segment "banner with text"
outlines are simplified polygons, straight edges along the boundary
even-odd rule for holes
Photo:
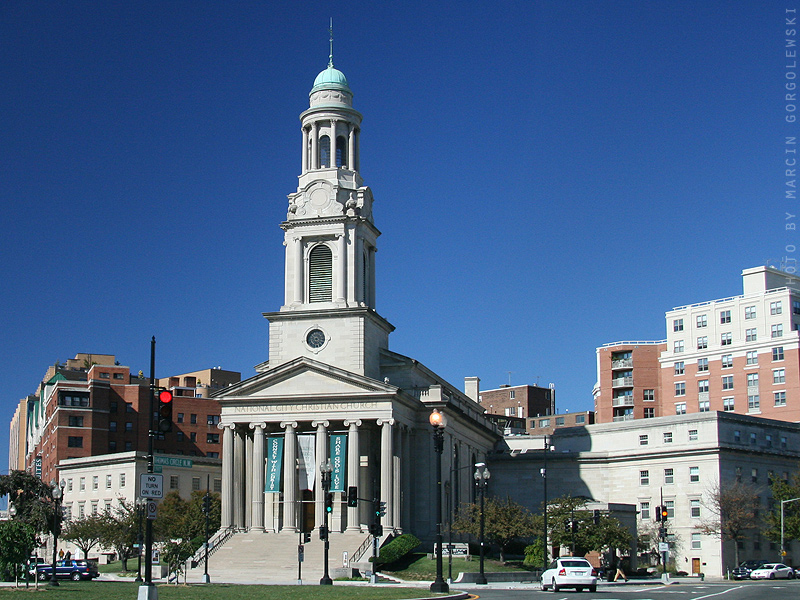
[[[280,491],[283,442],[283,437],[269,437],[267,440],[267,469],[265,489],[265,493],[279,493]]]
[[[316,440],[316,435],[301,434],[297,436],[300,453],[299,454],[299,482],[300,490],[313,490],[316,470],[315,446]]]
[[[345,471],[347,435],[330,435],[330,459],[332,467],[331,480],[331,492],[344,492],[346,489]]]

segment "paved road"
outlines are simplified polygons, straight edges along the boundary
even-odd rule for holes
[[[704,583],[676,583],[667,586],[659,584],[642,585],[632,582],[620,585],[601,585],[595,593],[584,592],[578,593],[573,590],[564,590],[557,593],[540,591],[537,585],[513,585],[503,588],[498,584],[480,588],[470,586],[467,590],[476,597],[485,600],[507,600],[537,598],[557,600],[729,600],[755,600],[766,597],[770,600],[797,600],[800,596],[800,581],[776,582],[758,582],[744,581],[738,582]],[[465,589],[458,586],[458,591]]]

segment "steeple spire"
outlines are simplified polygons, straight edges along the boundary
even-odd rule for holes
[[[329,60],[328,67],[333,69],[333,36],[332,21],[332,17],[330,18],[329,35]]]

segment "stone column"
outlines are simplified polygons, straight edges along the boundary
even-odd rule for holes
[[[309,150],[308,146],[309,138],[308,131],[306,127],[302,127],[302,150],[301,173],[305,174],[308,169],[308,158]]]
[[[304,280],[303,276],[304,272],[304,259],[302,238],[298,237],[292,238],[294,249],[294,271],[293,275],[294,279],[294,296],[293,300],[295,304],[303,304],[304,288]]]
[[[244,529],[244,514],[245,484],[245,446],[244,433],[239,429],[234,430],[234,488],[233,492],[234,498],[234,509],[233,513],[234,521],[234,526],[238,529]]]
[[[319,137],[319,123],[315,121],[312,125],[311,140],[311,169],[319,169],[319,149],[318,145]]]
[[[315,524],[318,526],[324,523],[324,503],[320,465],[325,463],[328,457],[327,434],[327,428],[330,422],[326,420],[324,421],[312,421],[312,426],[316,428],[316,456],[314,494],[315,502]]]
[[[351,123],[349,127],[348,140],[348,169],[355,171],[355,142],[354,144],[355,136],[355,126]]]
[[[348,434],[347,463],[347,473],[348,487],[353,486],[359,486],[360,459],[359,452],[359,432],[358,428],[362,424],[361,420],[345,420],[343,424],[349,428]],[[347,512],[347,526],[346,531],[360,531],[360,526],[359,511],[358,507],[348,507]],[[359,490],[360,496],[363,490]]]
[[[233,424],[219,424],[217,427],[223,430],[222,448],[222,486],[221,509],[221,529],[229,529],[233,527],[234,485],[234,455]]]
[[[297,526],[297,509],[296,505],[298,484],[297,486],[297,471],[296,467],[297,455],[297,441],[296,434],[297,422],[281,422],[280,426],[285,428],[284,453],[284,490],[283,495],[284,499],[283,512],[283,524],[281,532],[296,533],[298,529]]]
[[[402,426],[393,427],[393,437],[395,441],[392,448],[398,447],[398,452],[393,452],[392,461],[392,479],[393,483],[392,498],[392,520],[391,525],[397,531],[402,531],[401,521],[402,511],[401,495],[402,483],[402,472],[401,457],[402,439]]]
[[[346,236],[344,233],[338,236],[337,241],[338,264],[337,273],[337,302],[344,302],[346,298],[347,263],[347,251]]]
[[[393,438],[392,426],[394,425],[394,419],[378,419],[377,424],[381,429],[380,481],[380,496],[379,500],[386,502],[386,515],[383,520],[384,524],[388,527],[394,527],[394,511],[393,476]]]
[[[359,172],[360,168],[360,128],[356,128],[355,133],[354,142],[355,140],[354,148],[355,146],[354,154],[355,160],[353,169]]]
[[[251,509],[251,529],[259,531],[264,531],[264,520],[265,456],[265,433],[266,423],[251,423],[250,428],[254,430],[254,436],[252,462],[252,486]]]
[[[336,133],[337,127],[337,120],[331,118],[331,126],[330,147],[331,151],[330,162],[330,167],[336,167],[337,143],[337,137]]]

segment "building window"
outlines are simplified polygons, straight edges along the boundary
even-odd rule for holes
[[[192,442],[196,442],[197,440],[197,436],[196,432],[190,432],[190,441]]]
[[[749,320],[750,319],[755,319],[756,317],[756,307],[754,306],[748,306],[750,307],[745,307],[745,319]]]
[[[674,506],[674,501],[665,501],[665,503],[664,504],[667,510],[669,520],[670,519],[674,519],[674,513],[675,515]]]
[[[732,333],[727,332],[729,333],[722,333],[721,338],[721,344],[722,346],[731,345],[732,343]]]
[[[707,327],[708,323],[707,315],[698,315],[696,318],[696,324],[697,328],[702,328]]]
[[[734,430],[734,441],[738,443],[739,442],[741,441],[741,434],[740,430]]]
[[[320,302],[328,302],[332,300],[332,254],[330,248],[324,244],[317,244],[311,251],[309,255],[309,300],[311,303]]]
[[[176,441],[180,442],[184,441],[185,436],[183,431],[177,431],[176,434]]]
[[[689,472],[690,480],[691,483],[698,483],[700,479],[699,471],[699,467],[695,466],[689,468]]]
[[[757,341],[757,328],[748,328],[750,329],[746,329],[746,337],[745,335],[746,342],[750,342]]]
[[[643,400],[646,401],[651,401],[649,402],[655,401],[655,390],[653,389],[646,389],[644,390],[643,391]]]
[[[753,394],[755,395],[748,395],[748,411],[756,411],[760,410],[760,399],[759,395]]]
[[[683,340],[679,340],[674,342],[674,352],[677,353],[683,353],[684,351],[684,342]]]
[[[68,478],[70,479],[67,479],[67,492],[72,492],[73,490],[73,482],[72,478]]]
[[[754,483],[758,483],[758,471],[756,468],[752,468],[751,471],[751,482]]]
[[[673,441],[672,432],[664,432],[663,435],[663,440],[665,444],[670,443]]]
[[[731,322],[731,311],[729,310],[725,310],[720,312],[720,324],[726,324]]]
[[[756,445],[757,443],[757,437],[756,433],[752,432],[751,432],[749,436],[751,446],[752,445]]]
[[[746,365],[757,365],[758,363],[758,355],[757,351],[748,351],[746,354]]]
[[[99,476],[93,476],[92,481],[92,488],[93,490],[97,490],[99,487]]]
[[[770,303],[770,314],[773,315],[778,315],[782,314],[782,302],[780,301],[774,301]]]
[[[701,534],[699,533],[692,533],[691,536],[691,548],[694,550],[700,550],[701,548]]]
[[[649,471],[647,470],[641,470],[640,473],[640,485],[649,485]]]
[[[85,516],[85,502],[79,502],[79,508],[78,515],[80,519],[84,518]]]
[[[207,452],[206,455],[206,457],[211,458],[219,458],[219,452]]]
[[[700,372],[705,372],[709,370],[708,359],[709,358],[699,358],[697,362],[697,371]]]
[[[83,436],[68,436],[68,447],[73,448],[83,448]]]
[[[675,392],[675,396],[684,396],[685,394],[685,382],[679,382],[674,384]]]
[[[109,412],[114,413],[118,412],[118,405],[117,401],[110,401],[109,404]]]
[[[126,422],[125,425],[125,431],[128,432],[132,432],[133,430],[133,423],[131,422]]]
[[[700,401],[699,402],[699,412],[709,412],[710,410],[710,401],[708,400],[702,400]]]
[[[674,471],[672,468],[668,468],[664,470],[664,483],[667,484],[673,484],[674,482]]]
[[[112,486],[112,476],[111,474],[107,474],[106,476],[106,480],[105,485],[106,489],[110,489]]]
[[[747,386],[750,387],[758,387],[759,383],[759,377],[758,373],[748,373],[747,376]]]
[[[704,379],[702,380],[698,380],[698,392],[701,393],[708,393],[709,389],[709,381],[708,379]]]
[[[207,433],[207,438],[206,443],[214,444],[218,444],[219,442],[219,434],[217,433]]]
[[[780,439],[780,446],[782,449],[786,449],[787,447],[787,439],[785,436],[781,436]]]
[[[682,318],[681,319],[677,319],[673,320],[673,331],[675,332],[679,332],[684,330],[684,322]]]
[[[690,514],[691,518],[700,518],[700,499],[690,499]]]
[[[319,137],[319,164],[320,168],[330,168],[330,136],[324,135]]]
[[[774,404],[777,408],[777,406],[786,406],[786,394],[785,390],[780,392],[774,392]]]
[[[734,399],[733,397],[729,397],[727,398],[723,398],[723,410],[727,412],[731,412],[735,410],[735,404]]]
[[[782,337],[783,335],[783,325],[781,324],[773,324],[771,327],[771,337],[774,338]]]
[[[85,492],[86,485],[85,481],[85,477],[80,477],[79,482],[79,491],[83,492],[84,490]]]
[[[651,418],[655,418],[655,409],[652,407],[645,407],[644,410],[644,415],[643,415],[645,419]]]
[[[200,478],[198,477],[193,477],[192,480],[192,490],[195,491],[199,491],[200,489]]]
[[[216,479],[216,477],[213,481],[213,491],[216,493],[221,493],[222,489],[221,479]]]
[[[722,379],[722,389],[725,390],[729,390],[733,389],[734,383],[734,377],[732,376],[723,376]]]
[[[124,488],[126,484],[126,474],[124,473],[120,473],[119,476],[119,487]]]
[[[174,490],[179,488],[179,476],[175,475],[171,475],[170,478],[170,489]]]
[[[195,414],[190,414],[190,424],[197,424],[197,415]]]
[[[640,446],[644,446],[648,445],[648,435],[644,434],[640,435],[639,436],[639,444]]]
[[[72,427],[83,427],[83,424],[84,420],[83,416],[69,416],[69,426]]]
[[[563,417],[556,417],[555,421],[555,425],[557,426],[561,426],[565,425],[565,418]]]
[[[772,435],[770,434],[766,434],[765,439],[765,444],[766,446],[771,448],[772,446]]]
[[[686,414],[686,405],[685,401],[680,403],[676,403],[675,405],[676,411],[676,415],[681,415]]]
[[[677,375],[683,375],[685,371],[685,362],[681,361],[679,362],[674,363],[674,374]]]
[[[704,349],[708,348],[708,340],[707,336],[701,336],[697,338],[697,349]]]
[[[131,402],[127,402],[125,403],[126,407],[126,413],[134,413],[134,410],[133,405]]]
[[[177,417],[176,422],[179,423],[183,423],[184,421],[184,413],[177,413]]]
[[[689,441],[697,441],[698,437],[698,430],[694,429],[690,429],[688,433],[688,437]]]
[[[112,432],[116,432],[117,430],[117,422],[115,421],[110,421],[109,424],[109,431]]]
[[[643,521],[649,521],[650,517],[650,502],[640,502],[640,516]]]
[[[133,450],[133,445],[131,441],[126,441],[125,444],[125,451],[128,452]]]
[[[773,384],[781,384],[785,383],[785,369],[781,368],[773,370]]]
[[[775,361],[779,361],[784,360],[784,352],[783,347],[776,347],[772,349],[772,360]]]
[[[576,424],[584,424],[585,422],[585,415],[576,415],[575,420]]]
[[[722,368],[732,368],[733,366],[733,355],[731,354],[725,354],[727,355],[722,355],[721,360],[721,364]]]
[[[509,398],[512,400],[516,399],[515,398],[515,390],[510,390],[510,394]]]

